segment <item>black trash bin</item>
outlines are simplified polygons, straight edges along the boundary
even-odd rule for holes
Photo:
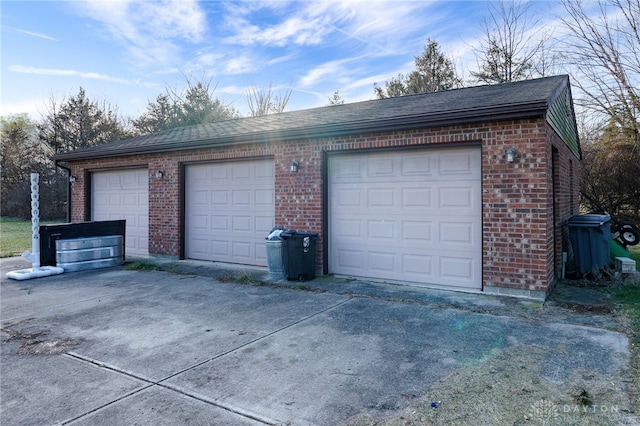
[[[305,281],[315,279],[316,243],[319,234],[290,231],[292,232],[284,232],[280,235],[283,239],[283,255],[285,276],[287,280]]]
[[[610,259],[610,246],[611,234],[610,225],[611,219],[610,215],[590,214],[572,216],[568,222],[569,231],[574,253],[577,272],[580,274],[592,273],[599,276],[600,271],[608,267]]]

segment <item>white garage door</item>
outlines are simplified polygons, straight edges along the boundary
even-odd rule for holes
[[[329,158],[329,268],[331,273],[419,283],[478,289],[482,286],[481,201],[481,153],[479,148],[457,148],[399,151],[394,152],[341,155]]]
[[[192,165],[186,166],[185,213],[185,253],[187,258],[253,265],[267,266],[265,238],[274,226],[274,160],[256,160]]]
[[[148,169],[130,169],[113,171],[97,172],[92,173],[92,204],[91,208],[92,220],[98,221],[126,219],[126,236],[125,249],[127,255],[148,255],[148,219],[149,215],[148,198]]]

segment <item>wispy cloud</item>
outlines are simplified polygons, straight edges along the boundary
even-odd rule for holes
[[[108,81],[123,84],[132,84],[129,80],[110,76],[93,72],[83,72],[75,70],[49,69],[18,65],[10,65],[9,71],[26,74],[31,74],[53,76],[63,76],[76,77],[106,81]]]
[[[35,32],[22,29],[3,25],[2,28],[7,29],[7,30],[17,32],[34,37],[40,38],[51,41],[55,41],[58,42],[59,40],[53,37],[43,33]]]
[[[223,71],[227,74],[247,74],[252,72],[256,70],[257,66],[256,61],[248,56],[242,56],[230,59],[226,63]]]
[[[173,0],[147,1],[121,0],[123,1],[93,1],[73,2],[76,12],[102,24],[108,35],[121,42],[133,57],[144,64],[161,63],[171,62],[181,52],[177,42],[197,43],[202,41],[206,32],[206,15],[196,0],[172,1]]]
[[[353,72],[353,70],[349,70],[347,64],[352,62],[352,59],[339,60],[329,61],[321,64],[308,71],[300,80],[301,87],[308,87],[313,86],[326,79],[330,79],[333,81],[339,81],[343,75],[349,71]]]
[[[262,45],[283,47],[291,44],[300,46],[321,44],[323,37],[331,31],[329,17],[319,17],[311,19],[306,16],[298,16],[291,16],[280,22],[273,24],[261,26],[254,24],[248,19],[239,16],[227,18],[227,25],[235,34],[225,39],[226,43],[247,46],[257,44]]]
[[[225,19],[225,29],[231,34],[224,39],[225,43],[242,46],[298,47],[307,46],[336,45],[350,42],[372,47],[370,54],[383,55],[394,55],[405,54],[414,50],[413,42],[424,43],[427,36],[423,29],[442,25],[441,16],[431,12],[435,2],[399,2],[391,0],[370,2],[366,1],[352,1],[318,0],[320,1],[264,2],[233,3],[227,7]]]

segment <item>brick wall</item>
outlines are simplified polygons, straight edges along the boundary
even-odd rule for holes
[[[71,164],[72,173],[80,178],[72,186],[72,221],[85,220],[89,172],[104,169],[143,166],[149,169],[149,253],[180,257],[182,240],[181,165],[195,162],[272,157],[275,164],[275,225],[318,233],[318,269],[323,267],[323,170],[324,152],[468,143],[480,143],[482,148],[483,236],[483,284],[485,289],[525,295],[547,291],[558,271],[567,236],[563,225],[571,214],[577,212],[577,160],[542,118],[430,129],[261,144],[253,144],[148,155],[76,162]],[[504,150],[512,146],[517,150],[516,161],[510,164],[504,161]],[[288,171],[292,160],[299,162],[299,170],[296,174]],[[163,179],[155,179],[156,170],[164,171]],[[554,171],[556,185],[554,202]]]

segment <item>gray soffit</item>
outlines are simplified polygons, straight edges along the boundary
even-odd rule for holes
[[[57,161],[69,161],[129,155],[166,152],[252,143],[266,143],[272,141],[291,141],[357,134],[363,134],[457,125],[500,120],[533,118],[543,116],[559,92],[569,84],[568,76],[563,75],[503,84],[471,87],[431,93],[367,101],[288,112],[257,117],[249,117],[171,129],[153,134],[128,138],[114,142],[55,155],[53,159]]]

